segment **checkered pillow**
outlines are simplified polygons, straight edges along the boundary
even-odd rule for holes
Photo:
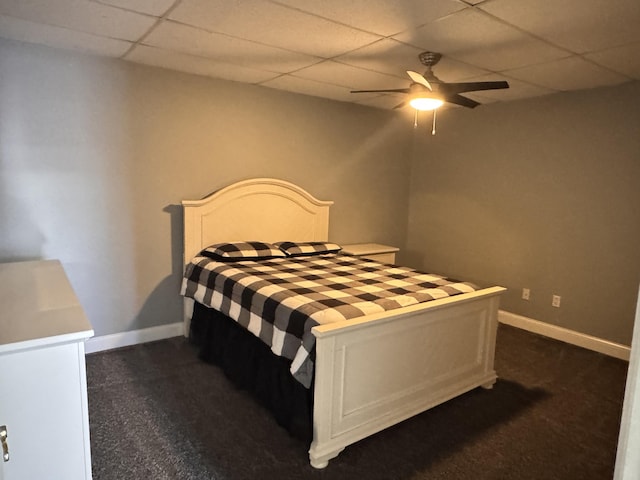
[[[235,261],[252,260],[267,259],[279,257],[286,257],[286,254],[276,246],[269,243],[254,241],[249,241],[245,242],[228,242],[211,245],[200,252],[199,256],[207,257],[217,261]]]
[[[286,255],[291,257],[300,256],[304,256],[319,255],[329,253],[334,253],[339,252],[342,248],[341,246],[334,243],[326,242],[298,242],[284,241],[275,243]]]

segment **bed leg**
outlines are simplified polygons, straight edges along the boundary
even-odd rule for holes
[[[491,379],[480,385],[483,389],[487,390],[491,390],[495,384],[497,380],[497,376],[494,375]]]
[[[328,464],[329,460],[338,456],[344,449],[344,447],[340,448],[340,449],[319,455],[315,453],[313,448],[313,446],[309,452],[309,457],[311,466],[316,469],[324,469]]]
[[[321,462],[310,458],[310,463],[313,468],[318,469],[323,469],[328,466],[328,460]]]

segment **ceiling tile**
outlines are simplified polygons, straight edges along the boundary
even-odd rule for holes
[[[204,57],[224,63],[235,64],[255,69],[283,73],[288,73],[318,62],[322,59],[314,57],[233,37],[226,35],[207,32],[201,29],[173,22],[164,22],[156,27],[143,41],[147,45]]]
[[[170,18],[190,25],[198,26],[207,30],[229,35],[325,58],[329,58],[374,42],[380,37],[289,8],[262,0],[185,0],[170,14]]]
[[[285,4],[353,27],[384,36],[390,36],[434,20],[466,7],[464,4],[456,0],[431,0],[427,3],[423,0],[353,0],[346,2],[342,0],[276,0],[276,3]]]
[[[371,71],[336,62],[329,60],[322,62],[300,70],[292,74],[295,76],[337,85],[353,89],[386,89],[405,88],[409,86],[409,81],[397,77]]]
[[[439,52],[454,59],[494,71],[516,68],[532,63],[538,63],[568,56],[567,52],[542,42],[480,12],[469,9],[458,12],[414,30],[395,36],[397,40],[429,50]]]
[[[599,87],[600,86],[619,84],[629,80],[628,78],[598,66],[579,57],[576,56],[555,61],[526,67],[506,72],[509,76],[547,88],[559,90],[574,90]]]
[[[544,39],[577,53],[582,53],[640,41],[640,2],[636,0],[494,0],[481,4],[480,8]]]
[[[339,62],[357,67],[388,74],[407,79],[406,70],[416,70],[421,71],[424,69],[417,56],[423,51],[419,48],[401,43],[391,39],[382,39],[382,40],[335,58]]]
[[[182,53],[172,52],[151,47],[145,46],[136,46],[124,59],[137,63],[144,64],[206,76],[247,83],[258,83],[273,78],[276,74],[235,65],[228,64]]]
[[[353,99],[349,89],[344,87],[329,84],[312,80],[296,77],[289,75],[284,75],[262,83],[263,86],[314,96],[322,97],[342,101],[348,102]]]
[[[134,41],[141,37],[155,23],[156,18],[132,12],[86,0],[58,0],[54,1],[46,0],[1,0],[0,5],[0,15],[8,16],[30,21],[36,23],[67,28],[100,36]]]
[[[159,17],[166,13],[171,6],[175,3],[175,0],[90,0],[95,2],[122,8],[133,11],[147,14]]]
[[[640,80],[640,43],[635,43],[590,54],[584,55],[584,57],[598,64],[635,79]]]
[[[57,48],[80,51],[88,53],[113,57],[120,57],[133,45],[126,41],[102,37],[58,27],[39,24],[11,17],[0,16],[0,36],[6,38],[19,41],[46,45]]]

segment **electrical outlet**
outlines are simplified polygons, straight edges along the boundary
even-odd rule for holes
[[[552,298],[552,306],[558,308],[560,307],[561,297],[562,296],[557,295],[553,295]]]
[[[530,289],[528,288],[523,288],[522,291],[522,299],[525,300],[529,300],[530,298]]]

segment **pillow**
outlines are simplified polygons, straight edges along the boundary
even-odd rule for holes
[[[276,246],[270,243],[255,241],[249,241],[245,242],[229,242],[213,244],[201,251],[199,255],[204,256],[219,261],[236,261],[251,260],[268,259],[280,257],[286,257],[286,254]]]
[[[339,252],[342,248],[341,246],[334,243],[326,242],[298,242],[284,241],[275,243],[279,248],[289,256],[302,256],[319,255],[329,253],[334,253]]]

